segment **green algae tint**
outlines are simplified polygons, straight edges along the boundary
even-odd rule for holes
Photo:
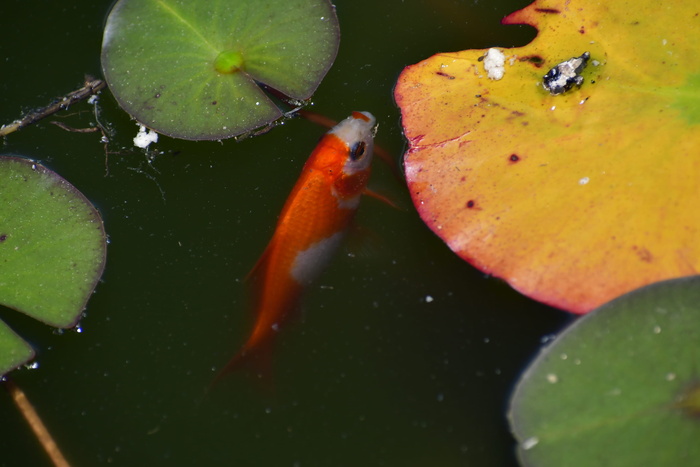
[[[261,86],[272,89],[294,101],[304,101],[312,95],[335,59],[339,42],[339,28],[334,8],[328,0],[234,0],[191,1],[163,0],[121,0],[116,3],[107,20],[102,43],[102,66],[107,83],[122,108],[144,125],[162,134],[192,140],[216,140],[236,136],[267,125],[282,117],[284,113],[268,96]]]
[[[48,169],[30,160],[12,157],[0,157],[0,200],[0,265],[0,304],[19,311],[55,327],[66,328],[74,326],[78,319],[104,270],[106,247],[106,237],[100,215],[84,196],[64,179]],[[28,361],[34,354],[31,348],[0,320],[0,375]]]
[[[621,466],[646,465],[691,465],[700,459],[700,369],[700,277],[695,276],[658,283],[639,289],[597,309],[577,321],[545,348],[525,372],[517,386],[511,401],[510,422],[518,444],[518,454],[524,466],[577,466],[598,465]]]

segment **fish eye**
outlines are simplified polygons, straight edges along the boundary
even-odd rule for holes
[[[350,158],[353,160],[358,160],[362,158],[365,154],[366,150],[366,145],[364,141],[360,141],[354,145],[353,146],[350,151]]]

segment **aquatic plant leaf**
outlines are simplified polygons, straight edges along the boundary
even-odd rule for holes
[[[647,286],[617,299],[580,318],[540,353],[522,376],[512,396],[509,419],[518,444],[518,455],[525,466],[578,466],[689,465],[700,457],[700,365],[700,276],[671,280]]]
[[[84,196],[64,179],[45,167],[30,160],[16,157],[0,157],[0,251],[0,304],[19,311],[55,327],[70,328],[77,322],[104,269],[106,249],[106,237],[100,215]],[[20,339],[0,320],[0,375],[32,358],[33,353],[30,347]]]
[[[339,42],[339,30],[334,8],[328,0],[216,0],[201,2],[179,0],[119,0],[111,11],[105,27],[102,49],[102,64],[106,81],[122,108],[144,125],[166,135],[192,140],[228,138],[256,129],[282,117],[282,111],[259,85],[263,85],[295,100],[305,100],[311,96],[335,59]]]
[[[489,79],[485,67],[485,49],[439,54],[403,70],[395,90],[409,144],[404,166],[413,201],[425,223],[459,255],[485,272],[505,279],[515,289],[537,300],[580,314],[640,286],[666,279],[694,274],[700,269],[700,217],[693,214],[700,203],[700,160],[697,149],[700,145],[700,47],[700,17],[694,4],[678,2],[663,5],[647,0],[631,4],[618,0],[599,2],[540,0],[504,19],[505,24],[529,24],[538,28],[538,36],[524,48],[500,49],[504,56],[502,80]],[[591,54],[586,67],[570,75],[570,90],[554,95],[544,88],[543,76],[556,66],[587,53]]]

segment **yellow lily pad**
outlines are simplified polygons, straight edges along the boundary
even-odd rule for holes
[[[661,280],[694,274],[700,269],[700,217],[695,214],[700,200],[699,107],[700,85],[700,10],[691,2],[660,5],[647,0],[631,4],[618,0],[603,2],[540,0],[504,18],[504,24],[528,24],[538,28],[538,36],[525,47],[503,49],[502,79],[491,79],[485,66],[498,67],[484,49],[439,54],[403,70],[395,90],[410,148],[405,155],[405,171],[413,200],[423,220],[461,257],[488,273],[504,278],[517,290],[537,300],[573,312],[584,313],[628,291]],[[542,78],[558,65],[577,64],[570,60],[587,54],[585,67],[572,73],[568,91],[554,94],[545,88],[553,82]]]

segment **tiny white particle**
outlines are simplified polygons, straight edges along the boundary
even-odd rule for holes
[[[665,379],[668,381],[672,381],[676,379],[676,374],[671,372],[666,374]]]
[[[557,375],[550,373],[551,374],[547,374],[546,378],[548,382],[553,384],[558,382],[558,378]]]
[[[556,109],[556,106],[553,106],[549,109],[553,111]]]
[[[434,300],[432,296],[428,295],[425,298],[426,303],[430,303]]]
[[[580,101],[579,104],[581,105],[585,103],[587,101],[584,99]]]
[[[580,179],[578,183],[581,185],[586,185],[590,180],[590,178],[588,177],[584,177]]]
[[[562,353],[560,356],[560,357],[562,360],[566,360],[568,357],[569,356],[565,353]]]
[[[666,39],[662,39],[661,43],[662,43],[663,46],[666,46],[668,42]]]
[[[592,60],[591,63],[592,65],[597,67],[598,65],[599,67],[600,63],[598,60]]]
[[[661,330],[660,326],[656,325],[658,326],[654,326],[653,330],[654,334],[660,334]]]
[[[527,439],[521,443],[523,450],[528,450],[532,448],[538,444],[540,440],[536,437],[532,437]]]

